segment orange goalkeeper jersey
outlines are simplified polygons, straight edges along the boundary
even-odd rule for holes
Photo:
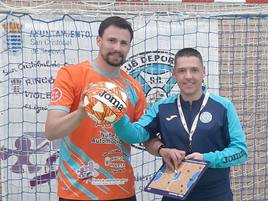
[[[130,163],[130,145],[123,143],[114,132],[111,125],[101,126],[86,116],[81,122],[80,126],[76,129],[68,136],[62,139],[60,150],[60,158],[57,178],[58,182],[58,195],[63,198],[67,199],[82,200],[101,200],[122,199],[135,195],[133,170]],[[123,86],[128,96],[130,104],[128,103],[127,114],[132,121],[138,120],[143,113],[146,103],[144,94],[141,85],[134,79],[122,70],[117,77],[111,78],[96,67],[91,65],[87,60],[79,64],[63,67],[58,72],[52,92],[52,97],[47,110],[62,110],[68,113],[75,111],[78,107],[80,100],[81,94],[86,86],[92,82],[109,81],[115,82]]]

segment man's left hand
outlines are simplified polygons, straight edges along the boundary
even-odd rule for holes
[[[184,158],[185,156],[185,152],[177,149],[171,148],[162,148],[159,153],[159,154],[167,165],[170,170],[173,171],[174,171],[179,168],[179,166]]]

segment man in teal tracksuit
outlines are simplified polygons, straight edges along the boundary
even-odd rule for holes
[[[159,101],[152,105],[139,121],[131,124],[127,116],[123,116],[119,121],[114,124],[114,128],[118,136],[127,143],[136,143],[145,142],[146,149],[152,154],[161,156],[170,169],[175,170],[183,159],[195,159],[208,161],[210,164],[208,169],[185,201],[232,201],[233,197],[230,185],[229,175],[231,166],[242,164],[248,159],[248,153],[246,139],[234,106],[231,101],[226,98],[216,95],[211,94],[202,88],[202,83],[205,76],[205,71],[201,54],[196,50],[192,48],[185,48],[178,51],[175,57],[175,64],[173,70],[173,75],[180,89],[180,94]],[[163,197],[162,201],[172,201],[177,199]],[[160,132],[160,137],[156,136]]]

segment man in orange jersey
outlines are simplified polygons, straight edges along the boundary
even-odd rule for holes
[[[131,41],[133,37],[133,31],[130,24],[124,19],[120,17],[114,16],[106,19],[100,24],[98,36],[96,41],[99,48],[98,56],[90,63],[86,61],[75,65],[63,67],[59,70],[56,78],[52,92],[52,97],[48,109],[48,114],[45,129],[46,137],[50,140],[61,139],[60,158],[58,173],[58,195],[60,201],[79,200],[113,200],[136,201],[134,185],[134,174],[129,160],[130,154],[130,146],[122,142],[114,132],[112,126],[100,126],[94,121],[87,117],[82,101],[85,95],[87,86],[91,83],[102,81],[111,81],[116,83],[123,87],[129,98],[129,102],[126,113],[132,121],[138,120],[141,116],[145,107],[146,101],[141,85],[134,79],[119,68],[125,60],[130,48]]]

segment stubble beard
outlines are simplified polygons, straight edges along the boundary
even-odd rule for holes
[[[119,53],[108,53],[105,58],[104,54],[103,57],[107,64],[108,63],[110,66],[115,67],[119,67],[125,62],[125,58],[124,58],[123,54]],[[120,58],[121,59],[113,59],[113,54],[119,54]]]

